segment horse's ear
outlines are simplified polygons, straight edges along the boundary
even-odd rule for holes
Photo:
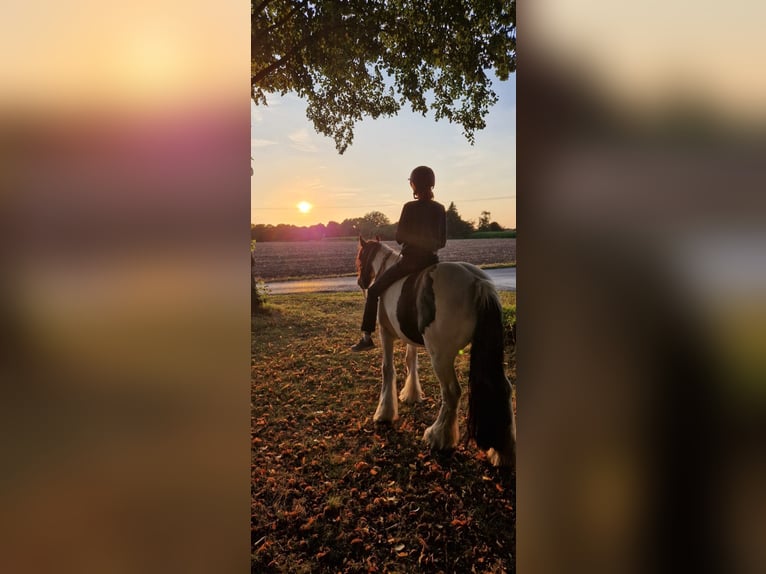
[[[361,234],[359,234],[359,245],[363,247],[366,243]]]
[[[375,236],[376,241],[380,242],[381,240],[380,236],[378,235]]]

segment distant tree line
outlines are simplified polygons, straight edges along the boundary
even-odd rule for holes
[[[321,223],[310,226],[299,226],[284,224],[273,225],[267,224],[251,224],[251,239],[257,241],[298,241],[317,240],[361,235],[365,237],[379,236],[382,240],[394,240],[397,223],[392,223],[386,215],[378,211],[373,211],[361,217],[344,219],[342,222],[330,221],[326,225]],[[447,235],[448,239],[466,238],[476,231],[502,231],[505,229],[498,223],[491,220],[491,213],[487,211],[482,211],[478,224],[462,219],[454,203],[451,202],[446,212],[447,222]]]

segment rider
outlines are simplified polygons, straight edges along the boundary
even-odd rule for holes
[[[433,170],[425,166],[418,166],[410,173],[409,181],[415,200],[404,204],[397,227],[395,239],[402,247],[400,259],[395,264],[378,277],[368,289],[361,328],[363,337],[350,349],[356,352],[370,349],[375,347],[370,334],[375,330],[378,300],[384,291],[396,281],[438,262],[437,250],[446,245],[446,215],[444,206],[433,200],[434,195],[435,177]]]

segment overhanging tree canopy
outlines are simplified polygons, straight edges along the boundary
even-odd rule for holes
[[[251,4],[251,94],[257,104],[266,104],[266,94],[294,92],[308,101],[307,115],[318,132],[333,138],[339,152],[343,153],[353,140],[353,125],[364,117],[394,116],[406,103],[424,116],[431,109],[437,120],[444,119],[462,125],[464,135],[473,144],[475,131],[485,127],[484,118],[497,99],[488,74],[491,70],[499,80],[507,80],[516,67],[515,0],[458,0],[451,2],[424,0],[254,0]]]

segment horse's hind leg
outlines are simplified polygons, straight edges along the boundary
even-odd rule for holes
[[[383,352],[383,359],[382,363],[383,379],[380,397],[378,406],[373,418],[374,422],[387,423],[392,422],[398,418],[398,407],[396,394],[395,373],[393,358],[393,352],[394,338],[385,328],[381,328],[380,336]]]
[[[515,467],[516,449],[516,422],[511,399],[509,405],[511,422],[507,437],[505,441],[505,448],[499,451],[494,448],[490,448],[487,452],[487,457],[491,464],[500,467]]]
[[[441,450],[454,448],[458,444],[459,434],[457,412],[461,391],[454,368],[454,355],[443,354],[439,355],[432,354],[431,358],[434,370],[440,383],[442,401],[440,410],[436,420],[424,433],[423,440],[427,442],[432,449]]]
[[[405,361],[407,369],[407,374],[404,386],[399,395],[399,399],[404,402],[410,404],[421,402],[425,398],[419,381],[418,372],[418,364],[417,347],[413,345],[407,345],[406,352]]]

